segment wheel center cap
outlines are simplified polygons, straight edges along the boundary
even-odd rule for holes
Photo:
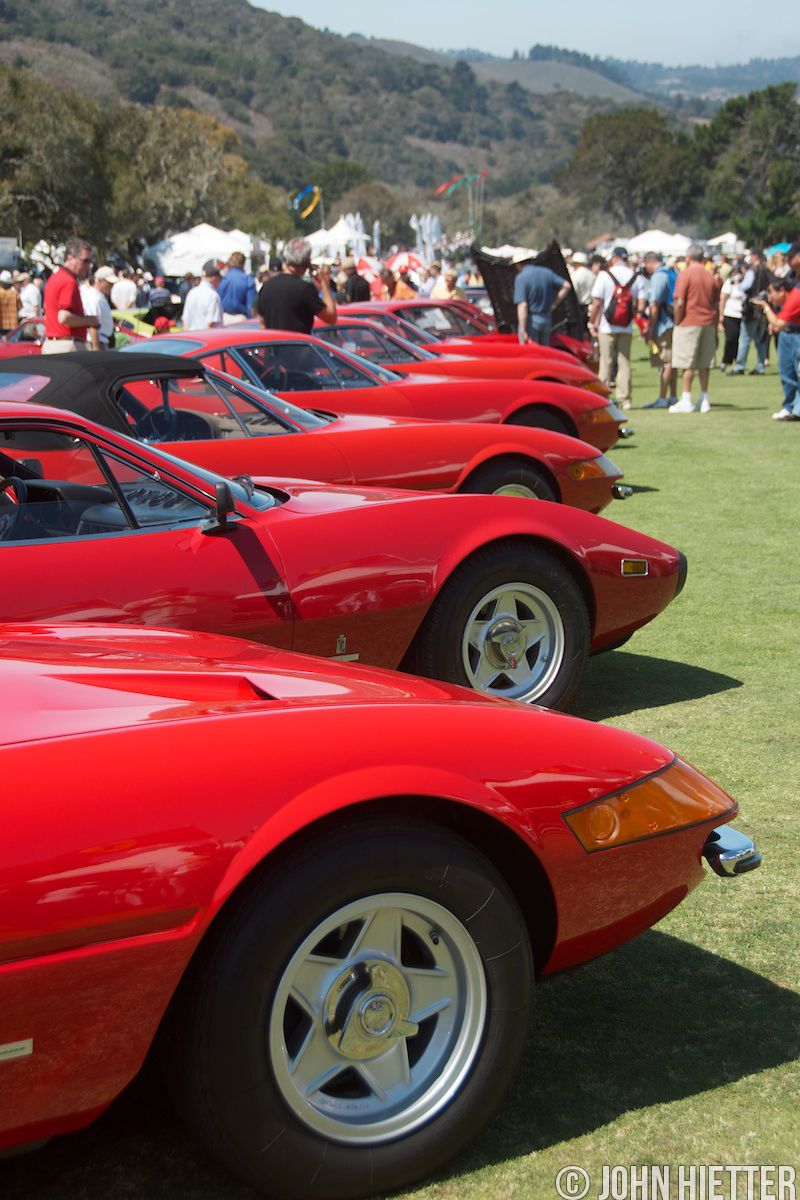
[[[409,989],[401,970],[391,962],[378,959],[366,959],[353,964],[340,974],[329,989],[324,1006],[325,1031],[330,1043],[338,1053],[351,1060],[360,1061],[375,1057],[386,1049],[394,1039],[414,1035],[419,1027],[407,1019],[411,1005]]]
[[[485,643],[486,653],[493,665],[501,668],[505,666],[515,669],[521,662],[527,648],[527,641],[524,630],[517,622],[510,618],[501,618],[491,626],[487,632]]]
[[[372,1037],[382,1037],[388,1035],[396,1021],[396,1011],[395,1006],[389,997],[381,993],[368,996],[362,1001],[358,1009],[358,1020],[364,1033]]]

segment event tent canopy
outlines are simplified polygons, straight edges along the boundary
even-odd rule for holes
[[[640,255],[650,252],[658,253],[672,257],[679,257],[685,254],[691,242],[690,238],[680,234],[669,234],[659,229],[649,229],[624,242],[629,253]]]
[[[266,243],[255,245],[252,238],[241,230],[224,231],[206,223],[201,223],[185,231],[177,233],[147,248],[143,257],[157,274],[180,276],[188,272],[199,274],[205,262],[212,258],[225,262],[234,251],[241,251],[245,256],[248,269],[254,249],[267,249]]]
[[[321,229],[306,235],[306,241],[310,244],[313,258],[324,257],[332,258],[350,251],[356,254],[364,254],[366,247],[367,237],[359,214],[344,214],[329,230]]]

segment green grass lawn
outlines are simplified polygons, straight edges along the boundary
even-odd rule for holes
[[[599,1182],[601,1164],[790,1164],[800,1168],[800,993],[797,860],[800,795],[800,653],[800,572],[797,525],[800,508],[800,425],[769,420],[781,401],[777,377],[731,379],[712,373],[710,414],[682,416],[640,408],[656,395],[656,377],[641,356],[634,369],[634,437],[611,452],[637,492],[611,509],[613,519],[678,545],[689,557],[688,583],[680,599],[625,647],[592,662],[574,711],[660,739],[720,782],[741,804],[737,826],[754,836],[765,859],[759,872],[728,882],[712,876],[654,931],[604,959],[541,986],[523,1065],[505,1105],[477,1142],[447,1173],[404,1195],[419,1200],[551,1200],[556,1172],[567,1163],[585,1166]],[[34,1155],[0,1164],[0,1196],[42,1200],[117,1200],[124,1197],[241,1200],[253,1194],[220,1175],[186,1136],[162,1099],[156,1078],[140,1079],[93,1129],[55,1142]]]

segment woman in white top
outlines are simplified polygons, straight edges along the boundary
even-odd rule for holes
[[[719,326],[724,335],[724,352],[720,370],[724,371],[735,362],[736,358],[745,297],[741,287],[742,275],[740,271],[735,271],[721,284]]]

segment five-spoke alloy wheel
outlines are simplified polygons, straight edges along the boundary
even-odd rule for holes
[[[527,1032],[533,971],[527,928],[512,893],[492,863],[467,842],[441,825],[406,817],[361,817],[347,820],[280,858],[219,921],[195,963],[166,1026],[167,1078],[181,1108],[194,1123],[204,1145],[243,1180],[282,1200],[342,1200],[398,1188],[443,1165],[484,1125],[502,1097],[518,1059]]]
[[[550,707],[566,707],[581,678],[589,652],[590,628],[586,603],[573,575],[555,556],[538,547],[523,542],[489,547],[473,555],[449,578],[416,638],[414,667],[419,673],[460,683],[492,696],[538,703]]]

